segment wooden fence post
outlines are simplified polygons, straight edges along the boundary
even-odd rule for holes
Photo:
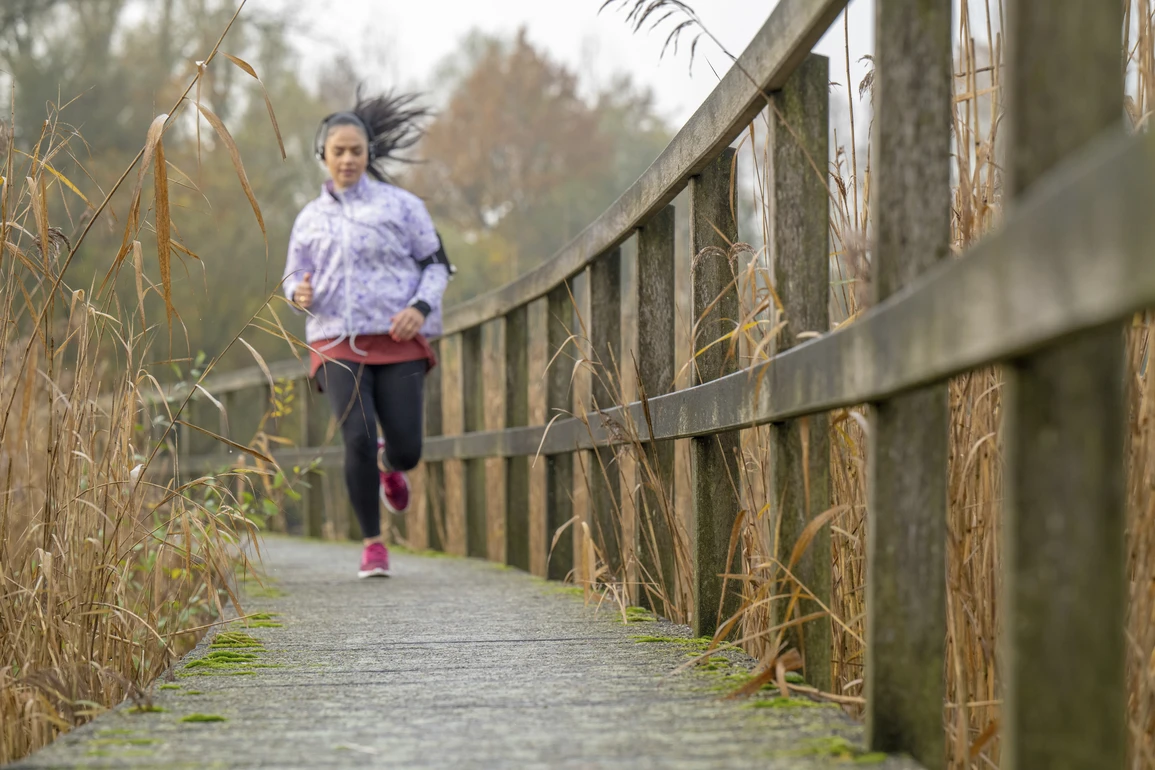
[[[829,69],[827,58],[810,54],[778,93],[772,95],[774,111],[771,118],[772,188],[772,249],[774,286],[782,302],[786,323],[776,348],[780,353],[804,341],[802,333],[828,332],[830,279],[828,156]],[[778,559],[788,565],[793,550],[806,526],[831,508],[828,416],[820,414],[773,425],[770,432],[772,477],[770,500],[778,507]],[[789,640],[804,655],[806,680],[824,691],[831,687],[832,630],[829,617],[821,617],[790,629]],[[831,545],[829,525],[821,527],[790,571],[826,608],[831,606]],[[797,603],[792,618],[823,612],[818,602],[806,599]],[[786,602],[774,606],[780,623],[785,621]]]
[[[425,510],[417,514],[425,517],[426,540],[425,547],[438,551],[446,550],[445,496],[444,489],[445,477],[443,463],[425,463],[424,494]],[[439,363],[427,376],[425,386],[425,435],[431,437],[442,435],[443,427],[442,398],[442,371],[444,367],[441,358],[442,347],[439,339],[430,343]]]
[[[945,766],[943,719],[946,610],[947,466],[949,435],[948,385],[943,383],[871,406],[868,464],[867,625],[865,681],[868,744],[873,751],[907,752],[929,770]],[[873,203],[876,244],[871,267],[876,301],[882,301],[949,256],[951,215],[950,146],[952,110],[951,6],[910,0],[878,0],[876,15],[875,148]]]
[[[735,549],[733,561],[728,558],[731,537],[739,506],[737,487],[739,480],[739,432],[733,431],[691,439],[692,516],[694,528],[694,591],[693,626],[695,635],[710,635],[738,609],[742,585],[723,576],[735,573],[740,564],[740,549]],[[734,150],[728,149],[690,181],[690,199],[693,318],[696,325],[692,348],[696,351],[733,332],[738,321],[740,303],[729,253],[730,245],[737,241],[737,225],[730,205]],[[705,383],[737,371],[737,358],[723,342],[697,356],[693,370],[693,385]]]
[[[548,297],[543,297],[530,303],[528,307],[528,350],[527,355],[528,381],[528,425],[545,425],[548,421],[547,393],[548,337],[550,322]],[[529,512],[527,543],[529,570],[532,574],[545,578],[548,573],[548,551],[551,535],[548,530],[547,495],[547,457],[529,457]]]
[[[518,427],[529,425],[529,370],[528,365],[529,345],[528,306],[521,306],[507,314],[505,325],[505,427]],[[526,571],[530,571],[530,496],[529,457],[522,456],[505,459],[506,549],[506,563]]]
[[[591,265],[589,271],[590,315],[588,322],[594,364],[600,364],[592,374],[591,390],[592,408],[607,410],[618,404],[618,368],[621,364],[621,251],[614,249],[598,257]],[[610,573],[615,578],[624,579],[622,531],[620,517],[620,478],[613,447],[603,447],[588,453],[587,474],[590,485],[593,531]]]
[[[573,513],[574,453],[564,453],[546,456],[547,494],[547,551],[552,546],[547,569],[547,577],[552,580],[564,580],[574,568],[573,533],[569,529],[558,538],[558,530],[570,523]],[[569,346],[574,308],[568,284],[564,283],[548,293],[548,319],[547,424],[561,413],[569,414],[572,410],[571,382],[574,356],[563,351]]]
[[[464,427],[466,433],[484,430],[484,393],[482,327],[476,326],[462,332],[462,388]],[[471,459],[465,461],[466,556],[486,558],[488,554],[485,459]]]
[[[675,208],[671,205],[661,210],[639,230],[637,263],[638,397],[652,398],[672,392],[675,378]],[[637,593],[637,602],[657,612],[664,617],[670,617],[676,590],[673,491],[674,444],[671,440],[646,444],[646,462],[649,470],[642,470],[642,489],[637,507],[636,526],[641,588]]]
[[[1006,705],[1002,765],[1006,770],[1097,768],[1123,768],[1126,760],[1125,679],[1124,435],[1125,431],[1123,323],[1113,323],[1074,336],[1014,362],[1007,368],[1005,556]],[[1046,4],[1015,0],[1008,7],[1008,105],[1007,194],[1013,204],[1056,164],[1120,121],[1124,113],[1121,48],[1123,3],[1094,0],[1052,0]],[[1086,254],[1087,271],[1094,270],[1095,253]]]
[[[441,341],[442,367],[441,385],[442,427],[444,435],[459,435],[464,431],[463,396],[463,334],[458,333],[446,337]],[[447,459],[443,464],[445,499],[445,552],[464,557],[467,553],[467,527],[464,461],[457,459]]]
[[[308,485],[303,491],[302,507],[304,515],[304,529],[308,537],[320,539],[324,536],[324,521],[326,505],[323,493],[323,473],[317,469],[306,473],[304,480]],[[301,380],[303,392],[299,394],[297,401],[301,413],[303,445],[310,448],[319,447],[325,431],[316,429],[319,395],[313,392],[310,386],[310,379]]]
[[[482,324],[482,360],[483,420],[480,430],[497,431],[507,427],[506,416],[506,317],[497,317]],[[486,558],[492,562],[507,563],[508,519],[507,494],[507,463],[504,458],[491,456],[483,459],[485,482],[486,538]]]

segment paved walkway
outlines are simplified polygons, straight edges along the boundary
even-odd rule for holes
[[[270,589],[250,591],[246,611],[270,613],[250,629],[232,628],[204,642],[179,664],[171,681],[158,683],[153,697],[158,713],[132,713],[124,706],[71,733],[14,768],[132,767],[166,768],[819,768],[845,766],[862,732],[835,707],[775,701],[769,692],[761,705],[720,699],[718,689],[750,662],[735,655],[733,665],[670,675],[690,650],[685,628],[660,621],[623,624],[604,609],[597,613],[564,588],[481,561],[396,555],[396,576],[388,580],[356,581],[357,546],[275,538],[265,545]],[[916,768],[908,760],[860,757],[886,768]]]

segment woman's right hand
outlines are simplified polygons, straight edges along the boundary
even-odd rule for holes
[[[298,285],[293,294],[293,298],[296,304],[302,309],[307,310],[311,306],[313,298],[313,289],[311,285],[311,273],[305,273],[301,283]]]

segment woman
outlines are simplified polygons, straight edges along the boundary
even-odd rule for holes
[[[332,114],[321,122],[314,151],[330,173],[320,195],[300,212],[291,233],[283,286],[288,299],[307,313],[306,338],[311,350],[311,375],[327,397],[340,425],[345,448],[345,482],[365,543],[358,577],[388,576],[390,558],[381,533],[378,491],[391,511],[403,512],[409,505],[409,487],[405,473],[421,460],[424,377],[437,362],[426,338],[441,332],[440,304],[451,270],[427,209],[419,198],[389,183],[380,168],[396,151],[412,146],[421,136],[416,123],[426,112],[412,107],[412,96],[360,99],[351,111]],[[378,477],[378,421],[384,433],[383,469]]]

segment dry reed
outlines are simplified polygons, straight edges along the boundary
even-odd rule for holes
[[[1000,513],[1002,499],[1001,378],[998,368],[985,368],[951,381],[946,657],[944,718],[950,768],[991,768],[999,765],[1000,675],[997,647],[1001,619],[997,593],[1001,568]],[[1155,463],[1154,386],[1147,370],[1148,348],[1155,317],[1149,312],[1136,318],[1128,334],[1130,389],[1128,563],[1131,591],[1127,656],[1132,768],[1155,768]],[[959,255],[992,228],[1001,215],[998,119],[1002,116],[1001,5],[995,0],[964,0],[956,34],[952,251]],[[830,609],[837,699],[853,714],[861,714],[865,632],[866,486],[866,407],[836,411],[831,416],[832,537],[833,605]],[[792,581],[776,558],[775,504],[770,498],[769,435],[765,428],[742,432],[743,476],[735,491],[741,496],[744,525],[739,535],[745,568],[745,600],[736,635],[770,675],[784,652],[782,628],[773,626],[773,606],[806,589]],[[850,323],[865,306],[869,276],[870,208],[869,153],[862,157],[854,127],[830,163],[832,254],[831,316],[835,323]],[[683,497],[659,496],[665,509],[639,515],[659,515],[673,524],[678,552],[676,585],[661,585],[654,575],[638,575],[639,563],[628,560],[622,575],[609,575],[591,543],[592,563],[577,578],[601,584],[622,602],[632,594],[646,594],[674,620],[689,620],[686,581],[690,568]],[[781,327],[764,253],[736,243],[734,257],[747,252],[737,275],[743,314],[736,324],[743,332],[735,348],[744,366],[768,357]],[[1129,0],[1124,50],[1127,62],[1126,105],[1133,131],[1148,130],[1155,99],[1155,11],[1150,0]],[[754,190],[764,242],[768,241],[770,210],[763,195],[770,170],[763,115],[741,144],[754,170]],[[656,488],[656,475],[637,437],[637,426],[618,426],[629,439],[618,452],[618,462],[602,466],[600,473],[615,473],[623,455],[630,455],[640,471],[636,487]],[[587,345],[579,345],[585,366],[614,386],[621,381],[621,364],[589,358]],[[633,0],[632,24],[668,9],[677,15],[681,4]],[[842,91],[854,116],[854,91],[870,92],[870,75],[860,84],[846,82]],[[625,552],[637,553],[636,541]]]
[[[145,147],[102,202],[95,207],[63,173],[79,136],[52,111],[35,145],[18,151],[9,133],[0,130],[0,364],[0,575],[0,763],[19,758],[126,697],[147,701],[149,685],[199,638],[233,596],[234,569],[247,564],[246,542],[256,530],[239,501],[232,478],[209,476],[178,484],[173,475],[173,443],[190,398],[167,404],[147,362],[152,345],[172,336],[164,319],[147,319],[146,308],[158,295],[170,325],[177,312],[170,303],[169,278],[173,245],[163,134],[177,114],[192,106],[205,115],[233,159],[245,191],[253,198],[234,145],[219,120],[187,98],[217,53],[215,48],[169,115],[161,115],[151,127]],[[70,286],[65,274],[88,230],[99,220],[136,167],[122,249],[103,284],[82,289]],[[83,200],[87,224],[74,242],[50,221],[75,200]],[[146,228],[155,233],[160,282],[149,279],[140,235]],[[259,443],[237,448],[264,463],[269,462]],[[233,473],[241,479],[272,475],[267,468]],[[126,292],[116,293],[120,269],[130,269]],[[154,197],[145,202],[145,177],[152,170]],[[215,402],[205,390],[191,390]]]

